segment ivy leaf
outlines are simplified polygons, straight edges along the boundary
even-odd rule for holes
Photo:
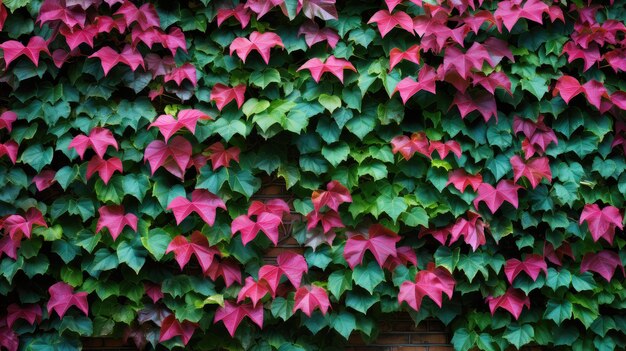
[[[363,262],[363,257],[366,250],[370,251],[374,256],[381,268],[389,257],[397,257],[396,243],[401,239],[396,233],[385,227],[379,224],[374,224],[369,227],[367,233],[353,232],[348,233],[348,239],[346,242],[343,255],[351,269]]]
[[[235,51],[245,64],[247,56],[252,50],[256,50],[262,57],[266,64],[269,64],[271,48],[278,46],[284,48],[284,45],[281,39],[277,34],[269,32],[261,33],[255,31],[250,34],[249,38],[238,38],[234,39],[230,46],[230,53],[231,57]]]
[[[489,305],[492,316],[493,316],[497,308],[501,308],[505,309],[511,313],[515,318],[517,320],[521,314],[524,306],[530,309],[530,299],[526,296],[522,290],[516,289],[510,286],[503,295],[496,297],[491,296],[486,299]]]
[[[381,283],[383,282],[385,277],[383,271],[380,266],[373,262],[371,262],[366,265],[362,265],[356,266],[353,270],[352,276],[354,283],[368,291],[371,294],[373,294],[374,289]]]
[[[263,327],[263,305],[259,305],[255,307],[250,304],[244,304],[238,305],[230,301],[224,301],[224,306],[217,309],[214,319],[214,324],[222,320],[230,335],[233,337],[239,325],[246,316],[261,328]]]
[[[179,224],[193,212],[196,212],[201,218],[205,222],[210,226],[214,225],[217,207],[226,210],[226,206],[223,201],[216,195],[204,189],[197,189],[192,192],[191,196],[192,200],[188,200],[186,197],[182,196],[177,197],[172,200],[167,207],[167,210],[172,210],[176,219],[177,224]]]
[[[57,282],[48,289],[50,296],[47,306],[48,313],[51,317],[53,311],[57,312],[57,313],[61,319],[71,306],[75,306],[81,310],[85,315],[89,315],[89,310],[86,292],[80,292],[74,293],[74,288],[63,282]]]
[[[506,339],[518,349],[522,346],[530,343],[535,335],[533,327],[529,324],[517,325],[518,324],[513,324],[508,326],[506,331],[502,336]]]
[[[293,309],[294,314],[297,310],[301,310],[310,318],[313,310],[317,309],[321,310],[322,314],[325,316],[330,306],[330,302],[326,290],[317,286],[302,286],[297,289],[294,298],[295,301]]]
[[[20,156],[20,160],[22,163],[30,165],[33,168],[39,173],[44,167],[52,162],[54,153],[52,148],[48,147],[44,148],[41,144],[34,144],[26,149]],[[15,157],[17,154],[17,146],[15,149]],[[2,149],[0,146],[0,156],[2,153]],[[9,154],[13,161],[15,158]]]
[[[440,267],[436,267],[431,262],[426,269],[418,272],[415,277],[415,283],[408,281],[402,283],[398,297],[398,302],[401,304],[404,300],[414,310],[419,311],[421,306],[422,301],[425,296],[431,298],[441,308],[444,293],[451,299],[454,291],[455,281],[450,273],[445,269]]]

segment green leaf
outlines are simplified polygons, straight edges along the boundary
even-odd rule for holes
[[[559,301],[555,300],[551,300],[547,303],[543,319],[549,319],[553,321],[558,325],[559,325],[564,321],[572,317],[572,303],[567,300],[563,300]]]
[[[429,219],[428,215],[425,210],[421,207],[415,206],[405,212],[401,216],[401,220],[407,225],[411,227],[416,227],[420,226],[428,227],[428,223]]]
[[[345,299],[346,306],[352,308],[361,313],[366,314],[370,307],[371,307],[381,299],[377,296],[361,292],[349,291],[346,295],[346,301]]]
[[[52,162],[53,156],[53,150],[50,146],[45,148],[40,144],[36,144],[29,147],[22,153],[20,157],[20,161],[24,164],[30,165],[33,168],[39,173],[44,167]]]
[[[136,174],[129,174],[125,175],[122,179],[122,188],[125,194],[128,194],[134,197],[139,201],[142,202],[148,189],[150,188],[149,177],[143,174]]]
[[[527,344],[531,342],[534,336],[534,330],[530,324],[524,324],[520,325],[516,324],[512,324],[507,327],[507,329],[502,336],[518,349],[522,346]]]
[[[142,246],[141,239],[137,236],[135,236],[131,243],[126,241],[120,243],[120,244],[117,248],[117,253],[118,259],[120,263],[125,263],[131,268],[138,274],[144,264],[146,259],[147,253]]]
[[[158,228],[155,228],[148,231],[145,235],[141,237],[141,242],[148,252],[153,255],[156,260],[160,260],[164,255],[167,248],[172,239],[168,233],[162,229]]]
[[[352,290],[352,271],[348,270],[344,270],[342,271],[336,271],[330,274],[328,278],[328,289],[335,298],[339,300],[342,294],[347,290]]]
[[[294,301],[290,300],[280,297],[276,297],[271,304],[271,312],[274,317],[280,318],[284,321],[290,318],[293,314]]]
[[[359,265],[354,268],[352,277],[356,285],[360,286],[367,290],[371,294],[373,294],[374,288],[384,281],[384,273],[382,269],[378,265],[376,261],[372,261],[365,265]]]
[[[250,75],[249,82],[254,85],[263,89],[265,89],[269,84],[274,83],[280,83],[281,79],[280,73],[275,69],[269,68],[262,71],[255,71]]]
[[[256,178],[249,170],[244,169],[236,171],[232,170],[229,173],[229,177],[228,181],[229,185],[233,191],[237,192],[243,195],[247,198],[249,198],[261,187],[261,183],[260,179]]]
[[[341,162],[346,161],[350,152],[350,146],[345,142],[341,141],[331,145],[325,145],[322,149],[321,154],[336,168]]]
[[[331,327],[334,329],[347,340],[352,332],[356,327],[356,320],[353,314],[345,311],[342,311],[336,314],[332,314],[330,319],[331,321]]]
[[[319,103],[326,109],[331,113],[341,106],[341,100],[339,97],[331,95],[323,94],[321,94],[318,99]]]
[[[3,2],[6,7],[12,12],[15,12],[16,9],[23,7],[29,4],[32,0],[4,0]]]

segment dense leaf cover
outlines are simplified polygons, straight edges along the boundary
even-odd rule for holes
[[[501,350],[525,345],[608,350],[626,347],[626,315],[624,211],[626,188],[626,82],[626,1],[452,0],[210,0],[141,2],[126,0],[2,0],[0,12],[0,349],[17,350],[79,349],[81,336],[122,336],[142,348],[186,346],[195,349],[310,350],[340,348],[351,334],[374,340],[381,315],[408,310],[416,321],[436,317],[450,326],[456,349]],[[300,214],[292,233],[304,251],[283,251],[271,265],[262,259],[266,251],[277,245],[293,214]],[[285,199],[262,200],[254,195],[272,180],[283,180],[289,192]]]

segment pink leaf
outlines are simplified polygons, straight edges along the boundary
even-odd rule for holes
[[[320,287],[308,285],[310,286],[303,286],[297,289],[294,298],[295,301],[293,309],[294,314],[298,309],[305,313],[310,318],[312,313],[315,309],[321,310],[323,316],[326,314],[330,306],[330,302],[326,290]]]
[[[73,138],[68,147],[68,150],[74,148],[82,160],[87,148],[92,148],[100,158],[103,158],[108,146],[112,146],[118,151],[118,144],[110,130],[100,127],[95,127],[90,131],[88,136],[83,135],[81,134]]]
[[[588,227],[594,241],[597,242],[600,238],[604,238],[612,246],[615,233],[615,228],[617,227],[623,230],[623,217],[619,209],[613,206],[607,206],[602,209],[596,204],[586,204],[583,209],[579,222],[582,226],[582,222],[587,222]]]
[[[616,268],[620,268],[624,277],[626,274],[624,267],[618,254],[609,250],[604,250],[597,253],[586,253],[581,261],[580,270],[581,273],[592,271],[598,273],[605,279],[610,282],[615,272]]]
[[[168,205],[167,210],[172,210],[176,219],[176,223],[180,224],[190,213],[195,212],[200,216],[202,220],[210,226],[213,226],[216,214],[216,209],[219,208],[226,210],[226,206],[221,198],[207,190],[201,189],[197,189],[192,192],[192,199],[190,202],[187,198],[180,196],[172,200],[172,202]]]
[[[131,213],[125,214],[123,206],[119,205],[109,205],[100,207],[98,211],[100,215],[97,223],[96,232],[100,232],[103,228],[107,228],[113,239],[115,241],[122,231],[125,226],[129,226],[136,233],[138,220],[137,216]]]
[[[235,51],[245,64],[247,56],[252,50],[256,50],[262,57],[266,64],[269,64],[271,48],[278,46],[284,48],[284,45],[281,39],[277,34],[269,32],[263,33],[255,31],[250,34],[249,39],[241,37],[234,39],[230,46],[230,53],[231,57]]]
[[[439,267],[435,268],[434,264],[430,263],[426,269],[418,272],[415,277],[415,283],[408,281],[402,283],[398,296],[398,302],[401,304],[404,300],[414,310],[419,311],[423,299],[426,295],[432,300],[441,308],[443,300],[443,294],[446,294],[451,300],[454,290],[455,282],[452,276],[446,269]]]
[[[210,100],[215,101],[217,107],[220,111],[230,102],[234,100],[236,101],[238,107],[241,108],[245,100],[244,93],[245,95],[246,87],[244,84],[241,84],[231,88],[227,86],[220,83],[214,85],[211,91]]]
[[[21,43],[15,40],[6,41],[0,44],[0,49],[2,49],[6,66],[8,67],[12,61],[13,61],[18,57],[24,55],[30,59],[33,64],[38,67],[40,55],[41,51],[49,55],[50,53],[44,38],[38,36],[34,36],[29,39],[29,43],[25,46]]]
[[[490,184],[486,183],[482,183],[478,188],[476,197],[473,201],[475,208],[478,209],[479,203],[483,200],[493,214],[494,214],[505,201],[511,203],[516,209],[518,206],[518,195],[517,191],[523,187],[516,184],[512,180],[501,180],[495,188]]]
[[[96,171],[105,184],[107,184],[115,171],[122,173],[123,169],[122,163],[120,159],[115,157],[110,158],[107,160],[101,159],[98,155],[94,155],[88,163],[87,167],[86,178],[89,179]]]
[[[81,310],[87,316],[89,311],[88,309],[87,292],[80,292],[74,293],[74,289],[69,285],[63,282],[57,282],[48,289],[50,296],[47,306],[48,315],[51,316],[53,310],[62,318],[70,307],[75,306]]]
[[[255,307],[251,304],[244,304],[238,305],[230,301],[224,301],[224,306],[217,309],[215,313],[214,322],[215,323],[222,321],[232,338],[233,337],[239,324],[240,324],[245,317],[249,318],[262,329],[263,325],[263,305],[261,304]]]
[[[389,256],[396,257],[397,253],[396,244],[401,238],[394,232],[379,224],[372,224],[369,228],[367,233],[352,232],[348,232],[348,239],[346,242],[343,255],[351,269],[362,263],[366,250],[371,252],[381,268]]]
[[[522,290],[509,287],[507,291],[502,295],[497,297],[493,297],[489,296],[487,299],[492,316],[497,308],[502,308],[510,312],[515,318],[517,320],[521,314],[524,306],[530,309],[530,301],[529,297],[524,294]]]

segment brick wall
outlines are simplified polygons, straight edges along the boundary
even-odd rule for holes
[[[423,321],[417,326],[407,313],[397,313],[384,320],[380,321],[378,326],[380,331],[376,340],[369,344],[364,342],[359,335],[353,335],[349,341],[350,346],[346,348],[346,351],[372,351],[376,350],[381,351],[452,351],[453,349],[450,343],[450,338],[448,330],[441,322],[434,320],[427,320]]]

